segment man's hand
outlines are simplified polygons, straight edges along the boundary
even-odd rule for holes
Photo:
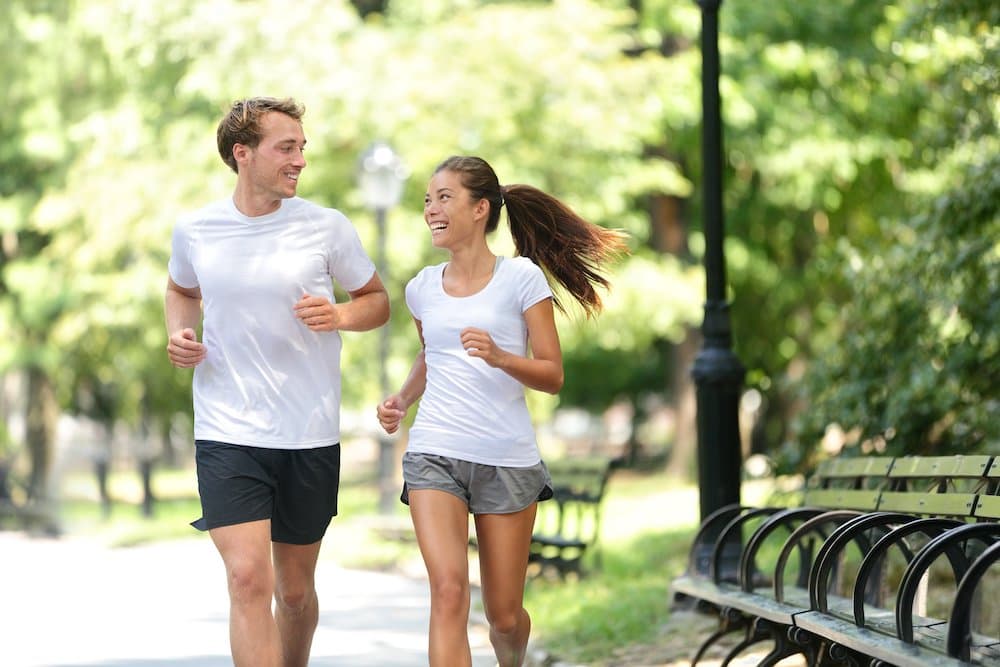
[[[198,341],[194,330],[190,328],[185,328],[170,335],[167,346],[168,358],[174,366],[181,368],[193,368],[205,359],[206,351],[205,345]]]
[[[339,327],[340,321],[337,306],[324,297],[312,296],[305,294],[293,307],[295,317],[302,321],[310,330],[320,332],[336,331]]]

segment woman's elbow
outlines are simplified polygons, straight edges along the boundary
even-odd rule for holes
[[[560,368],[558,373],[552,378],[550,384],[545,388],[545,392],[555,395],[559,393],[564,383],[564,374],[561,368]]]

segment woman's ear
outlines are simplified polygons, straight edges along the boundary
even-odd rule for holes
[[[489,215],[490,207],[489,201],[485,198],[480,198],[477,202],[474,208],[474,213],[477,218],[482,217],[483,219],[487,219]]]

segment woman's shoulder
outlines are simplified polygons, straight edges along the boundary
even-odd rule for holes
[[[544,275],[542,270],[534,261],[529,258],[521,256],[514,256],[503,260],[502,264],[507,264],[510,271],[514,272],[519,276]]]
[[[532,260],[527,257],[518,256],[505,258],[502,263],[506,264],[511,267],[512,270],[521,272],[522,273],[532,273],[537,272],[541,273],[542,269]]]
[[[431,265],[426,266],[419,270],[415,276],[409,280],[409,284],[416,286],[422,285],[428,282],[439,278],[446,263]]]

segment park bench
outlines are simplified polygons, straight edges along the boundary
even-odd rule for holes
[[[594,562],[599,566],[600,560],[598,541],[600,531],[602,502],[612,471],[621,465],[620,459],[598,458],[569,458],[545,462],[553,481],[553,499],[539,503],[529,555],[529,564],[536,575],[552,573],[561,578],[584,575],[583,560],[586,553],[593,553]]]
[[[794,507],[724,507],[703,520],[691,548],[687,570],[670,584],[676,609],[685,606],[718,615],[719,627],[696,651],[692,662],[697,664],[710,646],[727,634],[742,632],[742,639],[728,652],[724,665],[755,644],[767,642],[770,648],[759,664],[771,664],[798,653],[809,663],[920,665],[1000,664],[1000,604],[990,604],[988,590],[996,594],[997,570],[994,566],[1000,558],[1000,455],[942,457],[860,457],[828,460],[819,465],[804,491],[802,504]]]

